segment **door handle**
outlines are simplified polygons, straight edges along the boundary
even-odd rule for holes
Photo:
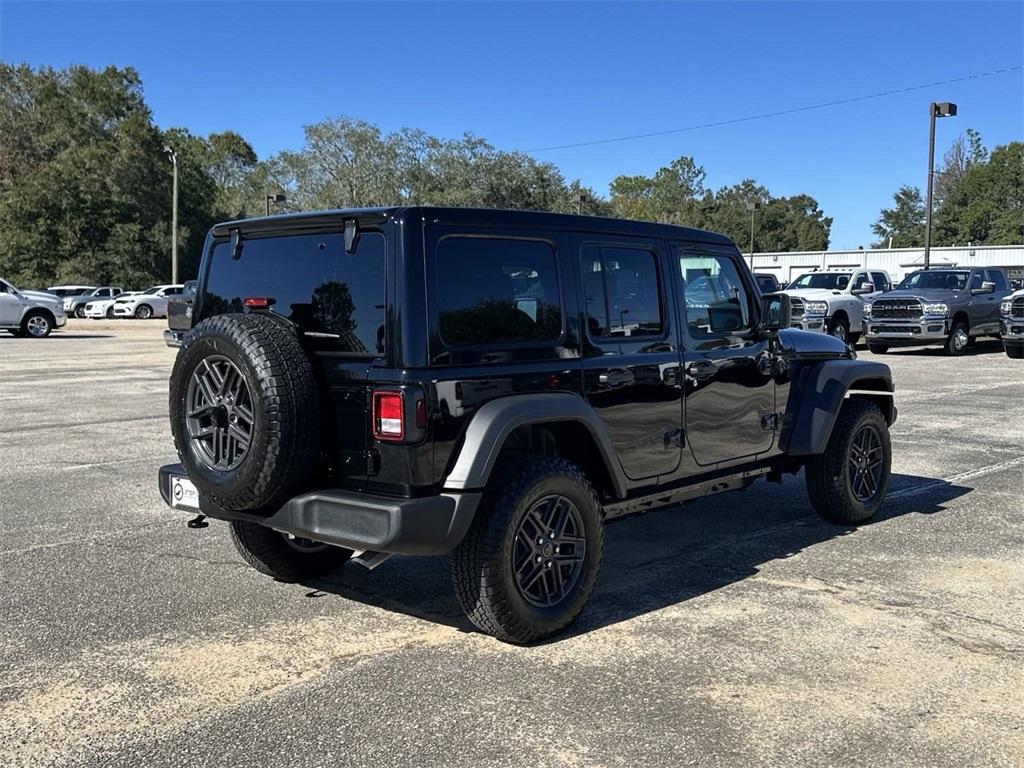
[[[715,364],[707,360],[700,360],[698,361],[692,361],[687,364],[685,369],[687,374],[698,379],[707,378],[713,375],[716,367]]]

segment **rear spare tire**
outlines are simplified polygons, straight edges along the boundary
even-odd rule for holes
[[[227,510],[273,510],[296,492],[311,474],[318,454],[320,425],[319,398],[311,363],[292,328],[284,320],[265,314],[224,314],[202,321],[187,336],[176,358],[170,381],[170,411],[172,431],[179,458],[198,489],[215,504]]]

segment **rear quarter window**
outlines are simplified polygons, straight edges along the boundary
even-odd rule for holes
[[[377,354],[385,352],[386,248],[384,235],[364,231],[358,238],[354,253],[345,252],[343,233],[321,233],[244,239],[239,259],[232,259],[229,242],[217,242],[210,255],[202,312],[202,318],[230,312],[245,312],[245,298],[267,298],[270,303],[269,310],[291,320],[304,332],[338,337],[340,350],[355,354]]]
[[[548,242],[492,237],[447,236],[438,241],[435,258],[439,336],[445,345],[451,347],[488,347],[522,343],[554,342],[562,336],[562,319],[555,251]]]

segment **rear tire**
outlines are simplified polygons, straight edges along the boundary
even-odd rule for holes
[[[952,356],[960,356],[965,353],[970,343],[969,330],[966,323],[959,321],[954,324],[944,344],[944,350],[947,355]]]
[[[824,453],[813,456],[808,460],[805,471],[807,488],[813,508],[823,519],[837,524],[856,525],[866,522],[875,514],[883,502],[890,478],[891,464],[891,446],[887,423],[880,409],[870,401],[855,398],[846,400],[841,409]]]
[[[874,354],[886,354],[889,349],[889,345],[879,344],[874,344],[868,341],[867,345],[870,352]]]
[[[450,558],[456,597],[472,624],[501,640],[517,644],[530,643],[558,633],[572,623],[584,609],[597,578],[603,546],[603,528],[600,503],[592,485],[577,466],[559,457],[527,456],[490,481],[471,527]]]
[[[259,572],[284,582],[297,582],[325,577],[339,569],[353,555],[351,550],[303,539],[290,539],[287,535],[258,524],[236,520],[231,523],[232,540],[243,560]]]

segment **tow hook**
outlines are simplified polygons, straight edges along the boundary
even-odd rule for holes
[[[208,527],[209,523],[206,522],[206,515],[202,514],[198,514],[194,519],[187,521],[187,527],[191,529],[200,529]]]

